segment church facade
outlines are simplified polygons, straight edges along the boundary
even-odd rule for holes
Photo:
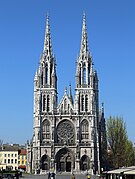
[[[50,32],[49,18],[47,15],[46,24],[46,29],[43,52],[40,58],[39,68],[37,69],[34,80],[34,114],[33,135],[32,139],[27,146],[27,171],[34,173],[45,173],[49,171],[76,172],[87,171],[91,173],[100,173],[100,155],[101,135],[102,135],[100,127],[101,122],[101,118],[103,118],[103,108],[99,113],[98,80],[98,76],[96,70],[93,69],[93,61],[88,46],[88,39],[86,27],[86,18],[84,14],[83,19],[80,52],[77,61],[75,79],[76,81],[75,94],[74,98],[72,95],[71,84],[69,87],[69,93],[65,88],[65,92],[59,104],[57,100],[57,84],[56,61],[55,57],[52,52],[52,46]]]

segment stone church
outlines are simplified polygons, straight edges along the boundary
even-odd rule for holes
[[[104,126],[104,106],[99,112],[98,81],[97,71],[93,67],[93,61],[88,46],[88,38],[86,26],[86,17],[84,13],[83,18],[80,51],[77,61],[75,78],[76,84],[74,98],[72,95],[71,85],[69,86],[69,90],[66,89],[62,98],[58,104],[58,102],[56,62],[56,59],[52,51],[52,46],[50,32],[49,18],[47,15],[46,24],[46,30],[43,51],[40,58],[39,67],[36,72],[34,80],[34,113],[33,136],[31,141],[27,145],[27,158],[28,162],[27,166],[27,170],[33,173],[38,173],[42,174],[49,171],[60,172],[70,172],[79,173],[87,170],[90,173],[100,173],[100,153],[102,132],[101,126]]]

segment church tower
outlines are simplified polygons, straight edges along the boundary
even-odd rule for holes
[[[98,110],[99,112],[98,103],[98,78],[96,70],[93,70],[93,66],[92,57],[89,50],[88,43],[88,38],[86,26],[86,16],[84,13],[83,18],[82,33],[80,51],[79,57],[78,57],[76,65],[76,88],[74,108],[75,112],[80,116],[79,122],[80,140],[81,145],[83,143],[87,150],[87,152],[90,156],[90,168],[94,170],[94,171],[98,171],[100,166],[99,157],[99,131],[98,133],[99,128],[98,115],[99,117]],[[90,145],[92,147],[87,147]]]
[[[54,119],[53,117],[57,110],[57,85],[56,64],[56,60],[53,54],[52,50],[52,46],[50,32],[49,18],[47,15],[46,25],[46,29],[44,43],[44,48],[40,58],[39,68],[36,72],[36,74],[34,80],[34,113],[33,142],[33,158],[32,167],[34,172],[36,172],[38,168],[39,169],[41,164],[41,160],[42,150],[46,151],[40,147],[43,146],[52,140],[53,140],[52,135],[53,135],[54,127]]]

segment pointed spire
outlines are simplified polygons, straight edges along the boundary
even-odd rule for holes
[[[51,41],[50,30],[49,17],[47,13],[46,22],[46,30],[45,34],[44,47],[43,54],[44,52],[47,56],[49,56],[47,55],[52,56],[52,46]]]
[[[73,104],[73,100],[72,93],[71,82],[69,85],[69,97],[71,101],[72,105]]]
[[[55,62],[54,62],[52,66],[52,76],[55,76],[56,75]]]
[[[83,15],[83,20],[82,31],[82,35],[81,44],[80,51],[80,55],[85,53],[86,55],[88,51],[88,39],[86,27],[86,18],[85,11]]]

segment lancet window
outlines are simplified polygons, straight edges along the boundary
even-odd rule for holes
[[[50,110],[50,98],[48,94],[47,96],[47,112],[51,111]]]
[[[43,95],[43,111],[45,111],[46,107],[46,97],[47,96]]]
[[[86,84],[86,67],[84,65],[83,70],[83,84]]]
[[[42,135],[43,139],[50,139],[50,123],[47,119],[43,122],[42,131]]]
[[[89,125],[87,120],[85,119],[84,119],[81,124],[81,135],[82,141],[84,139],[88,139],[89,137]]]
[[[81,106],[83,112],[85,108],[84,107],[84,96],[82,94],[81,101]]]
[[[88,111],[88,95],[86,95],[85,98],[85,111]]]
[[[46,64],[45,71],[45,84],[48,84],[48,66]]]

